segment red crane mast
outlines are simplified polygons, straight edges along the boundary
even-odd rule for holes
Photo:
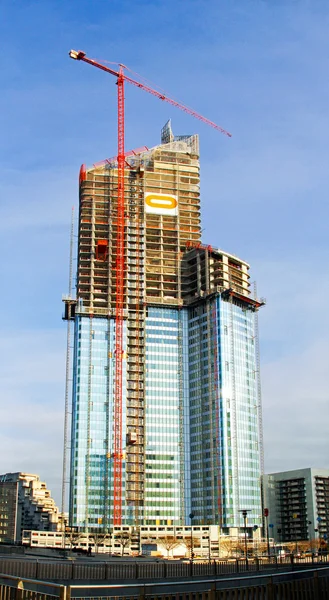
[[[114,492],[113,525],[121,525],[122,521],[122,370],[123,348],[124,286],[125,266],[125,221],[124,188],[125,153],[124,142],[125,126],[124,103],[124,85],[125,81],[139,88],[180,109],[229,137],[232,135],[218,125],[189,108],[158,91],[126,75],[123,71],[124,66],[119,64],[119,71],[110,68],[101,63],[87,57],[83,51],[70,50],[69,55],[72,59],[80,60],[111,74],[117,78],[118,94],[118,153],[117,157],[118,167],[118,193],[117,216],[117,245],[116,270],[116,316],[115,339],[115,386],[114,409],[114,434],[113,457],[113,486]]]
[[[124,137],[124,78],[121,66],[117,80],[118,92],[118,190],[117,217],[117,245],[116,268],[116,317],[115,340],[115,380],[114,413],[113,486],[114,495],[113,522],[114,525],[121,525],[122,517],[122,366],[123,344],[123,318],[124,296],[125,256],[125,217],[124,194],[124,176],[125,160]]]

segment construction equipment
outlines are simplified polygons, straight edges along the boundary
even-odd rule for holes
[[[126,75],[123,71],[124,65],[119,64],[119,71],[116,71],[92,59],[88,58],[83,51],[70,50],[69,55],[72,59],[81,60],[117,77],[118,93],[118,101],[120,95],[122,102],[121,106],[118,102],[118,110],[119,122],[118,133],[120,134],[121,124],[122,128],[122,132],[124,133],[124,99],[123,90],[125,81],[139,88],[180,109],[201,121],[216,129],[228,137],[232,137],[232,134],[227,131],[215,123],[204,117],[192,109],[174,100],[160,92]],[[120,86],[122,89],[122,94],[120,94]],[[118,149],[120,143],[118,138]],[[122,120],[120,124],[120,116]]]
[[[67,470],[67,460],[69,432],[69,400],[70,380],[71,358],[71,319],[69,316],[73,307],[72,300],[73,247],[74,227],[74,207],[72,207],[70,240],[69,263],[69,278],[68,295],[66,298],[65,310],[67,314],[67,332],[66,355],[65,389],[65,401],[64,424],[63,464],[62,469],[62,491],[61,506],[62,520],[63,542],[65,538],[65,520],[63,516],[65,512],[66,500],[66,490],[68,475]]]
[[[131,78],[124,73],[124,66],[120,64],[118,72],[88,57],[84,52],[72,50],[68,53],[72,59],[80,60],[98,68],[116,77],[117,81],[118,95],[118,153],[117,157],[118,169],[118,196],[116,229],[117,233],[117,254],[115,270],[116,274],[116,305],[115,328],[115,377],[114,400],[114,432],[113,455],[113,489],[114,493],[113,520],[113,525],[121,525],[122,519],[122,375],[123,341],[124,296],[125,274],[125,210],[124,187],[125,159],[124,137],[125,127],[124,104],[124,85],[125,81],[139,88],[180,109],[229,137],[231,134],[202,115],[145,84]],[[106,248],[99,243],[97,250],[98,254],[105,254]]]

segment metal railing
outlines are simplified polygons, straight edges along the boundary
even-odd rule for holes
[[[69,586],[38,580],[18,578],[8,575],[0,575],[0,600],[97,600],[160,600],[174,600],[178,598],[185,600],[266,600],[288,600],[292,599],[315,600],[327,600],[329,593],[329,567],[323,567],[316,571],[311,570],[295,572],[289,572],[273,575],[256,575],[238,578],[185,581],[143,583],[107,585],[79,585]]]
[[[16,558],[0,558],[0,573],[11,575],[15,577],[28,578],[36,580],[65,581],[80,581],[85,580],[98,582],[111,580],[116,581],[184,578],[191,577],[215,577],[248,572],[253,573],[286,570],[295,570],[329,564],[327,556],[325,560],[318,559],[316,563],[312,557],[300,559],[283,558],[279,560],[275,557],[267,558],[224,560],[202,561],[172,561],[146,562],[132,559],[124,561],[119,559],[110,561],[98,560],[96,556],[89,560],[50,560],[46,558],[39,560]]]
[[[0,600],[69,600],[69,591],[67,586],[51,582],[29,579],[19,578],[9,575],[0,574]]]

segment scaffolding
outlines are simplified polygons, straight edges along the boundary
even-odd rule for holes
[[[141,195],[133,191],[133,187],[138,187],[146,192],[177,195],[179,206],[179,227],[177,227],[177,217],[158,214],[146,214],[141,211],[139,227],[136,228],[136,220],[125,227],[125,253],[130,242],[127,238],[128,230],[131,237],[130,250],[134,250],[134,243],[138,244],[138,231],[143,227],[145,258],[145,300],[147,304],[181,306],[181,252],[185,252],[187,242],[199,243],[200,235],[199,163],[197,155],[186,154],[187,144],[182,142],[174,142],[126,158],[125,181],[125,198],[126,216],[134,212],[133,200],[139,196],[139,203],[144,202]],[[87,311],[92,301],[95,316],[114,316],[116,308],[116,275],[114,267],[117,254],[117,165],[115,160],[94,169],[87,170],[85,176],[81,183],[78,276],[78,295]],[[98,252],[94,267],[94,287],[90,289],[91,223],[90,206],[92,196],[95,201],[95,246],[94,253]],[[127,309],[127,276],[128,266],[125,270],[124,291],[124,308]],[[106,213],[111,207],[111,227],[110,229]],[[107,264],[112,266],[110,279],[107,273]],[[178,150],[183,143],[185,152]],[[135,177],[135,186],[131,183]]]
[[[145,385],[144,378],[145,346],[144,341],[145,319],[146,313],[144,299],[145,295],[144,266],[144,246],[145,242],[144,227],[144,181],[143,172],[131,170],[129,179],[128,234],[128,268],[129,272],[128,285],[128,308],[127,335],[127,424],[126,447],[126,501],[130,511],[129,515],[137,526],[143,523],[144,477],[144,394]]]
[[[122,385],[126,417],[126,430],[122,432],[123,445],[121,459],[125,461],[123,479],[120,484],[122,508],[126,504],[125,522],[143,523],[145,460],[145,326],[148,306],[164,306],[178,308],[183,306],[181,262],[187,242],[198,243],[200,239],[199,166],[196,136],[191,136],[191,145],[188,137],[149,149],[145,148],[128,153],[125,158],[124,181],[124,228],[121,242],[118,222],[119,210],[119,183],[118,162],[116,158],[98,163],[91,169],[81,168],[77,289],[78,305],[74,306],[74,312],[90,318],[90,332],[93,319],[102,318],[117,323],[118,310],[118,253],[123,255],[122,305],[119,312],[125,324],[122,342],[122,360],[126,360],[125,380]],[[106,528],[116,521],[115,515],[111,513],[111,497],[114,491],[113,481],[117,451],[114,447],[116,413],[114,409],[113,388],[108,384],[115,351],[108,341],[108,368],[106,416],[104,511],[102,527]],[[145,197],[147,193],[175,196],[179,205],[178,216],[145,212]],[[87,439],[85,504],[86,528],[89,509],[90,467],[90,430]],[[88,419],[89,423],[92,398],[92,335],[90,341],[88,392]],[[184,410],[183,366],[179,365],[180,410]],[[184,468],[184,416],[180,430],[180,465]],[[184,475],[181,476],[181,521],[183,521],[184,501]],[[178,327],[180,352],[183,346],[181,314]]]

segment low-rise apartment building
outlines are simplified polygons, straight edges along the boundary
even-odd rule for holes
[[[292,542],[300,540],[310,540],[318,539],[327,542],[329,531],[329,470],[325,469],[306,468],[291,471],[268,474],[263,476],[264,504],[268,509],[269,513],[268,519],[276,542]]]
[[[41,481],[38,475],[19,472],[0,475],[0,543],[21,543],[23,530],[56,531],[58,524],[58,509],[53,498],[45,483]]]

